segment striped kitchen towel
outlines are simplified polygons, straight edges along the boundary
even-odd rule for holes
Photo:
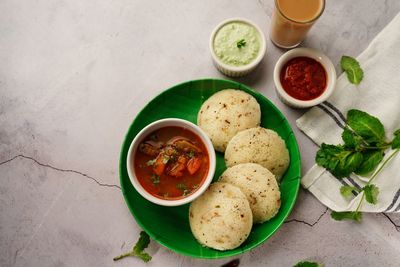
[[[325,102],[313,108],[297,120],[297,126],[318,145],[322,143],[333,144],[342,143],[341,136],[345,122],[345,117],[348,110],[353,108],[365,111],[381,120],[386,129],[386,136],[390,141],[393,137],[393,132],[400,127],[400,12],[371,43],[363,53],[357,58],[364,71],[364,78],[358,86],[349,83],[345,74],[340,75],[334,94]],[[307,189],[323,203],[331,209],[337,211],[355,211],[362,195],[355,194],[353,199],[348,200],[342,197],[339,190],[342,185],[349,185],[361,188],[369,178],[352,175],[343,179],[337,179],[332,174],[321,167],[314,165],[302,179],[302,185]],[[366,212],[400,212],[400,154],[397,154],[376,177],[373,183],[379,187],[378,203],[374,206],[364,201],[360,210]]]

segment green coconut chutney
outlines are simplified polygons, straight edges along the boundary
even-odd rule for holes
[[[216,55],[223,63],[234,66],[242,66],[250,63],[255,60],[259,53],[261,44],[260,35],[256,28],[246,23],[237,21],[228,23],[221,27],[216,34],[213,43],[213,48]]]

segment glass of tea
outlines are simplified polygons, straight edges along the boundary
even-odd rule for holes
[[[312,26],[321,15],[323,12],[325,5],[325,0],[275,0],[275,8],[272,17],[270,35],[271,41],[277,46],[285,49],[296,47],[301,43]]]

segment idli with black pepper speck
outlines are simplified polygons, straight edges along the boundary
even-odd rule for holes
[[[204,102],[199,111],[197,119],[198,126],[204,130],[211,140],[216,151],[224,152],[229,141],[234,135],[243,130],[255,127],[260,125],[261,113],[260,106],[254,97],[244,91],[231,89],[225,89],[214,94]]]
[[[242,163],[256,163],[261,165],[273,173],[279,182],[289,165],[290,160],[288,151],[284,141],[275,131],[259,127],[252,128],[242,131],[236,134],[229,142],[225,152],[225,161],[227,168]]]
[[[269,170],[258,164],[252,163],[242,163],[229,168],[220,176],[219,182],[224,182],[236,186],[244,193],[248,200],[253,214],[253,223],[262,223],[269,220],[275,216],[278,212],[281,204],[280,191],[275,177]]]
[[[198,242],[205,246],[223,251],[239,247],[246,239],[249,235],[252,227],[253,221],[252,214],[249,203],[245,195],[239,188],[227,183],[215,182],[201,196],[191,203],[189,210],[189,219],[191,230]]]

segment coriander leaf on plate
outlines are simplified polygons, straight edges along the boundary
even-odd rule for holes
[[[392,141],[391,145],[392,149],[400,149],[400,129],[398,129],[394,132],[394,136],[395,136],[393,140]]]
[[[341,195],[345,197],[349,197],[352,196],[353,191],[355,192],[359,192],[359,189],[357,187],[344,185],[344,186],[341,187],[340,190]]]
[[[363,78],[364,74],[357,60],[349,56],[348,56],[343,55],[341,59],[341,66],[342,70],[346,72],[348,80],[352,83],[358,85],[361,81]]]
[[[137,257],[146,262],[150,261],[152,258],[149,254],[144,252],[144,249],[148,247],[150,240],[149,236],[146,232],[142,231],[141,230],[139,239],[133,248],[132,251],[128,252],[114,258],[113,260],[116,261],[128,256]]]
[[[361,137],[370,144],[373,143],[383,143],[385,138],[385,132],[383,124],[381,123],[379,119],[363,111],[355,109],[350,109],[347,114],[347,123],[355,133]]]
[[[360,166],[359,166],[355,172],[355,173],[359,175],[364,176],[374,171],[379,164],[383,159],[385,153],[381,150],[376,150],[374,151],[370,151],[363,153],[363,161]]]
[[[371,185],[366,185],[363,189],[365,195],[366,201],[372,204],[376,204],[377,203],[377,199],[379,192],[379,188],[373,184],[369,184]]]
[[[294,265],[293,267],[322,267],[325,265],[315,262],[303,261],[301,262],[300,262]]]
[[[358,211],[352,212],[340,212],[332,211],[331,213],[331,217],[335,220],[341,221],[342,220],[346,219],[353,220],[359,222],[361,221],[362,217],[362,213]]]
[[[245,46],[246,44],[246,43],[245,39],[242,39],[237,42],[237,47],[240,48]]]

